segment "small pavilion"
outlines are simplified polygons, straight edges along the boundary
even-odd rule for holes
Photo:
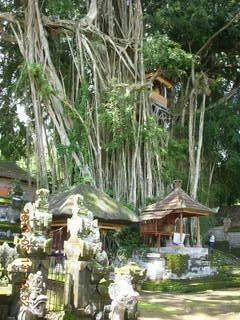
[[[142,210],[140,217],[140,233],[147,240],[154,238],[156,238],[157,247],[160,248],[161,244],[161,237],[168,238],[168,245],[171,246],[175,243],[176,244],[184,245],[184,240],[187,247],[189,246],[190,230],[188,230],[185,218],[196,217],[196,247],[201,247],[200,224],[199,218],[202,216],[207,216],[214,213],[212,210],[205,206],[194,200],[186,193],[181,189],[181,180],[174,180],[173,185],[173,190],[161,201],[146,207]],[[178,243],[175,242],[178,237]]]

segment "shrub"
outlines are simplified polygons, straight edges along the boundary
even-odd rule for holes
[[[189,255],[185,254],[167,254],[165,255],[166,261],[166,265],[167,269],[171,270],[171,271],[179,276],[187,272],[188,266]]]

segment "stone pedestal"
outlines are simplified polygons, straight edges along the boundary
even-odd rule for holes
[[[30,320],[43,317],[45,313],[45,309],[47,300],[45,284],[48,278],[48,273],[49,265],[48,256],[51,250],[51,244],[52,240],[49,236],[52,220],[52,215],[48,211],[48,199],[49,191],[45,189],[40,189],[36,191],[36,199],[35,203],[27,203],[20,215],[22,233],[20,238],[15,239],[17,249],[21,258],[15,260],[11,266],[11,270],[13,273],[13,286],[18,294],[20,290],[20,302],[15,304],[21,306],[18,314],[18,320]]]

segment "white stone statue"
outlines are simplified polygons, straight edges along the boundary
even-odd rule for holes
[[[98,221],[94,219],[92,212],[85,207],[83,203],[83,197],[78,194],[71,196],[73,203],[72,213],[73,213],[72,217],[67,221],[67,228],[70,234],[70,237],[68,241],[65,241],[64,247],[65,253],[69,260],[73,260],[73,255],[76,262],[79,256],[84,262],[96,257],[96,254],[102,252],[102,244],[100,238],[100,234],[98,226]],[[77,258],[77,253],[79,255]]]
[[[73,203],[72,212],[72,217],[67,222],[67,226],[70,236],[68,240],[64,242],[64,252],[67,258],[65,262],[66,273],[67,275],[65,283],[65,305],[73,304],[74,308],[83,310],[84,315],[91,314],[93,317],[100,304],[92,301],[99,296],[97,289],[99,282],[107,273],[109,268],[107,254],[102,249],[102,244],[100,238],[100,234],[97,220],[94,220],[93,214],[83,205],[83,197],[78,194],[76,195],[72,195],[70,199]]]
[[[39,271],[35,274],[30,274],[24,286],[22,287],[20,295],[20,300],[21,304],[18,316],[18,320],[33,320],[37,318],[41,318],[45,315],[47,299],[47,296],[43,294],[44,289],[45,285],[43,279],[42,273]]]
[[[124,320],[124,316],[126,308],[127,309],[136,310],[137,300],[139,295],[133,288],[132,282],[132,278],[130,275],[122,274],[116,274],[115,277],[114,283],[110,284],[109,289],[109,295],[112,300],[111,306],[111,310],[109,315],[109,319],[112,320]]]
[[[29,255],[32,256],[36,255],[38,256],[42,255],[46,255],[50,253],[52,239],[47,235],[51,227],[52,219],[52,215],[48,211],[48,199],[49,191],[46,189],[40,189],[36,191],[37,200],[33,204],[28,202],[25,206],[23,211],[20,216],[22,233],[22,237],[17,240],[17,246],[21,254],[25,256]]]

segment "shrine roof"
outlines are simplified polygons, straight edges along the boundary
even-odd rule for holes
[[[89,185],[81,184],[73,188],[68,191],[60,193],[51,197],[49,204],[49,210],[56,216],[66,215],[71,216],[72,214],[73,201],[72,200],[71,195],[80,194],[83,196],[83,201],[85,205],[89,210],[93,212],[95,218],[99,218],[105,220],[113,220],[135,222],[139,222],[139,219],[135,212],[129,209],[124,206],[119,202],[109,196],[105,193]]]
[[[24,170],[20,167],[14,162],[1,160],[0,163],[0,177],[5,178],[9,178],[26,182],[29,180],[29,176],[28,172]],[[31,181],[35,183],[35,179],[32,177],[30,177]]]
[[[198,201],[194,200],[185,192],[183,190],[180,186],[176,186],[164,199],[156,203],[150,205],[144,208],[140,216],[140,221],[156,219],[161,219],[170,214],[177,213],[182,213],[186,216],[201,216],[208,215],[214,213],[214,211],[198,202]]]

